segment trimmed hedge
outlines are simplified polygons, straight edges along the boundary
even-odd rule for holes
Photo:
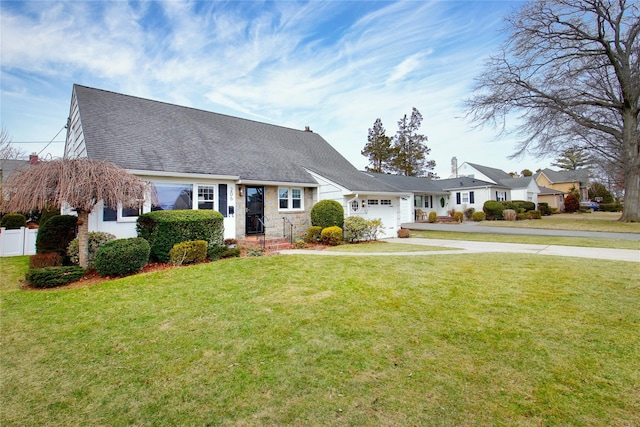
[[[551,215],[551,211],[548,203],[544,202],[540,202],[539,204],[538,202],[538,209],[541,213],[541,215],[546,216],[547,216]]]
[[[63,261],[61,256],[57,253],[52,252],[48,253],[31,255],[29,258],[29,267],[33,269],[41,268],[58,266],[62,266]]]
[[[542,215],[540,211],[538,210],[533,210],[529,212],[529,219],[541,219],[542,217]]]
[[[344,224],[344,210],[341,204],[334,200],[322,200],[315,204],[310,211],[311,224],[314,226],[318,226],[323,229],[328,227],[335,226],[342,228]]]
[[[343,238],[343,231],[341,227],[335,226],[330,226],[332,227],[327,227],[322,230],[321,235],[321,239],[323,243],[333,246],[337,246],[342,242]]]
[[[480,222],[485,220],[486,219],[486,215],[485,213],[481,211],[478,211],[473,213],[472,218],[474,222]]]
[[[149,260],[150,248],[149,244],[144,238],[131,238],[114,240],[106,243],[99,250],[95,259],[95,268],[101,276],[121,276],[137,272],[143,268]]]
[[[54,252],[60,254],[65,264],[68,263],[67,249],[70,243],[77,235],[77,224],[78,218],[73,215],[54,215],[44,225],[39,228],[36,240],[36,253],[40,254],[43,253]]]
[[[504,206],[501,202],[489,200],[484,203],[483,207],[483,211],[485,214],[487,220],[498,220],[502,219],[502,214],[504,210]]]
[[[437,213],[434,211],[430,211],[428,217],[428,222],[431,223],[436,223],[437,221]]]
[[[55,267],[50,267],[31,269],[25,274],[25,280],[30,283],[31,286],[38,288],[50,288],[64,285],[78,280],[84,276],[84,271],[81,267],[73,266],[57,266]]]
[[[24,215],[17,213],[12,213],[4,215],[0,221],[0,227],[4,227],[8,230],[19,229],[22,227],[26,227],[26,218]]]
[[[169,253],[171,264],[177,265],[199,263],[205,261],[207,257],[207,242],[203,240],[197,240],[195,241],[188,241],[175,244]]]
[[[454,222],[462,223],[464,219],[464,213],[461,211],[455,211],[453,217]]]
[[[104,232],[89,232],[88,237],[88,268],[93,268],[97,252],[102,246],[108,242],[116,239],[116,236],[110,233]],[[67,252],[71,262],[75,264],[79,264],[79,239],[75,238],[69,245]]]
[[[210,246],[222,245],[224,241],[224,233],[223,216],[219,212],[208,210],[174,210],[172,211],[158,211],[142,214],[137,221],[137,228],[138,236],[148,241],[151,248],[151,259],[163,262],[169,262],[170,258],[169,252],[175,244],[187,241],[204,240]]]

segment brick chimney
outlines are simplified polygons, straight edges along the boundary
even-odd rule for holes
[[[29,157],[29,163],[30,165],[34,165],[38,163],[39,162],[39,158],[37,153],[31,153]]]
[[[313,132],[310,128],[309,126],[305,126],[305,132]]]

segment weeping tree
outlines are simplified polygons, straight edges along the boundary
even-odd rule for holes
[[[79,265],[85,269],[88,264],[88,217],[98,202],[103,201],[106,206],[116,206],[120,204],[125,208],[139,207],[147,189],[146,184],[138,178],[112,163],[82,158],[70,160],[66,159],[41,162],[26,169],[13,173],[3,186],[4,197],[0,206],[2,212],[27,212],[34,209],[41,210],[53,205],[60,208],[65,203],[78,213]]]
[[[640,4],[630,0],[533,0],[525,4],[506,19],[507,40],[500,50],[490,58],[483,73],[479,76],[474,96],[466,102],[472,119],[479,124],[489,123],[502,124],[503,131],[513,131],[520,139],[520,145],[514,157],[529,151],[543,156],[557,154],[574,147],[621,172],[624,180],[625,199],[622,221],[640,222]],[[509,117],[515,118],[515,126],[509,129],[504,125]]]

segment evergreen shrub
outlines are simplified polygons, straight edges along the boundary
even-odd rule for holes
[[[335,226],[330,226],[332,227],[327,227],[322,230],[321,234],[321,238],[322,242],[331,246],[337,246],[342,242],[343,238],[343,231],[341,227]]]
[[[538,210],[533,210],[528,212],[529,216],[529,219],[541,219],[542,217],[542,215],[540,211]]]
[[[170,251],[170,263],[176,265],[200,263],[206,260],[207,256],[207,242],[203,240],[197,240],[195,241],[188,241],[175,244]]]
[[[463,222],[464,217],[464,213],[460,211],[455,211],[453,215],[453,219],[454,221],[459,223]]]
[[[137,228],[138,236],[148,241],[151,248],[151,259],[163,262],[169,262],[170,258],[169,252],[174,245],[181,242],[199,240],[205,240],[209,246],[222,245],[224,241],[223,215],[218,212],[209,210],[174,210],[172,211],[156,211],[140,215],[137,221]]]
[[[346,218],[344,222],[344,232],[345,240],[351,242],[355,242],[365,240],[369,235],[371,226],[367,220],[359,216],[351,216]]]
[[[464,212],[465,219],[468,220],[472,220],[473,218],[473,214],[475,213],[475,209],[473,208],[467,208]]]
[[[622,204],[618,202],[614,203],[603,203],[599,204],[599,209],[600,211],[609,212],[621,212],[622,210]]]
[[[487,220],[498,220],[502,219],[502,214],[504,207],[501,202],[489,200],[484,203],[483,208]]]
[[[564,200],[564,204],[565,212],[569,213],[573,213],[578,211],[580,207],[579,203],[579,199],[573,194],[570,193],[565,196]]]
[[[28,270],[25,276],[25,280],[30,283],[31,286],[38,288],[51,288],[67,284],[78,280],[83,277],[84,271],[81,267],[75,266],[55,266],[53,267],[37,268]]]
[[[31,255],[29,258],[29,267],[33,269],[41,268],[58,266],[62,266],[63,262],[62,258],[59,254],[54,252],[48,253]]]
[[[344,223],[344,210],[341,204],[334,200],[322,200],[315,204],[312,208],[310,213],[311,223],[314,226],[318,226],[323,229],[328,227],[335,226],[342,228]]]
[[[312,226],[307,229],[307,231],[304,240],[308,243],[313,243],[318,242],[322,239],[321,238],[322,227],[318,226]]]
[[[57,215],[50,218],[44,225],[39,228],[36,240],[36,253],[40,254],[43,253],[54,252],[60,254],[63,259],[63,264],[69,264],[69,259],[66,252],[70,243],[77,235],[77,217],[73,215]]]
[[[544,202],[540,202],[542,203],[538,203],[538,209],[541,213],[542,215],[547,216],[551,215],[551,211],[548,203]]]
[[[26,227],[26,216],[22,214],[16,213],[11,213],[3,215],[0,221],[0,227],[4,227],[8,230],[20,229],[22,227]]]
[[[476,211],[478,212],[474,212],[472,217],[473,221],[478,222],[484,221],[486,219],[486,215],[485,213],[481,211]]]
[[[430,211],[428,217],[428,222],[431,223],[436,223],[437,221],[437,213],[434,211]]]
[[[88,239],[88,268],[93,268],[95,260],[95,257],[99,249],[106,243],[116,239],[116,236],[110,233],[104,232],[89,232]],[[77,265],[79,262],[79,239],[75,238],[69,245],[67,252],[71,262]]]
[[[137,272],[143,268],[149,260],[150,250],[149,244],[145,239],[137,237],[137,238],[118,239],[105,243],[99,250],[95,258],[95,268],[101,276],[121,276]]]

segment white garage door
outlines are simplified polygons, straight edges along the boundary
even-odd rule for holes
[[[367,219],[371,219],[380,218],[382,222],[382,226],[384,234],[379,233],[378,238],[388,238],[397,237],[397,222],[396,211],[397,207],[393,205],[393,200],[387,199],[369,199],[367,202],[367,213],[366,215]]]

